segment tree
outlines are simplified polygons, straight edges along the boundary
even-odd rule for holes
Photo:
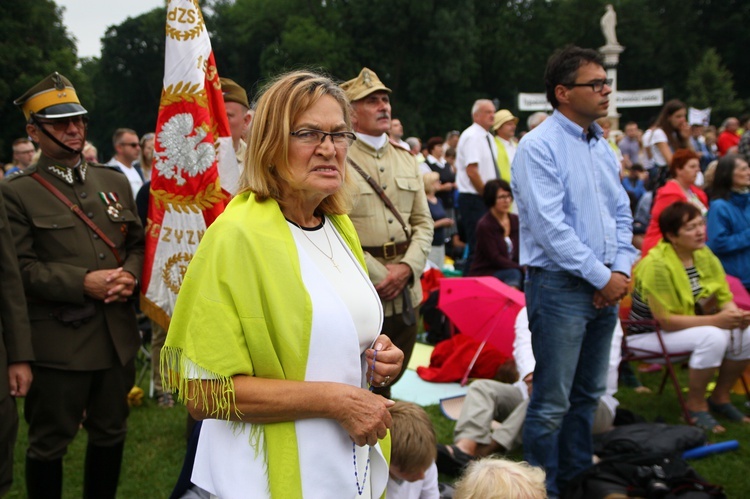
[[[113,151],[111,140],[113,131],[122,127],[131,128],[141,135],[155,130],[164,73],[165,28],[166,14],[165,8],[157,8],[135,18],[129,18],[119,25],[109,27],[102,40],[101,58],[84,65],[92,74],[92,80],[96,93],[91,112],[91,122],[89,133],[90,140],[100,149],[100,159],[108,159]]]
[[[735,116],[743,111],[742,105],[736,98],[736,93],[734,89],[734,79],[732,73],[721,63],[721,58],[714,48],[708,48],[699,62],[690,72],[686,80],[687,104],[700,109],[712,107],[712,117],[717,118],[712,121],[717,122],[729,116]]]
[[[0,2],[0,64],[4,77],[0,79],[0,116],[5,117],[0,122],[0,162],[10,161],[12,153],[10,145],[14,139],[25,136],[23,116],[18,108],[11,102],[48,75],[56,71],[64,75],[72,81],[82,102],[86,102],[90,95],[87,78],[76,70],[77,58],[75,44],[62,22],[62,9],[50,0],[36,0],[32,2]]]

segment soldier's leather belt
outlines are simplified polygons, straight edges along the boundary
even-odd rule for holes
[[[405,254],[409,245],[408,241],[398,243],[392,242],[385,243],[381,246],[372,246],[362,247],[363,251],[370,253],[372,256],[377,258],[392,259]]]

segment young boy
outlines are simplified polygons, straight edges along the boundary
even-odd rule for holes
[[[419,406],[410,402],[397,401],[390,409],[392,418],[391,437],[392,446],[391,451],[390,474],[387,490],[387,499],[439,499],[438,480],[438,474],[435,462],[436,456],[436,438],[433,426],[426,412]]]

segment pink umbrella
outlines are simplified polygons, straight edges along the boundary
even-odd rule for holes
[[[515,333],[514,326],[517,313],[526,305],[523,293],[511,287],[494,277],[468,277],[464,278],[449,278],[440,280],[440,293],[438,307],[462,333],[482,341],[461,383],[465,386],[469,374],[485,344],[488,342],[508,357],[512,357]]]
[[[738,308],[745,310],[750,310],[750,295],[739,278],[726,274],[726,280],[730,289],[734,296],[734,301]]]

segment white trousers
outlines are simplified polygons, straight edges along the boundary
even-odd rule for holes
[[[691,351],[689,366],[693,369],[703,369],[719,367],[725,358],[731,360],[745,360],[750,358],[750,328],[729,330],[725,330],[712,326],[699,326],[677,331],[667,332],[662,331],[662,335],[666,349],[670,352]],[[659,351],[659,344],[656,333],[646,333],[627,336],[627,342],[629,346],[650,350]]]

